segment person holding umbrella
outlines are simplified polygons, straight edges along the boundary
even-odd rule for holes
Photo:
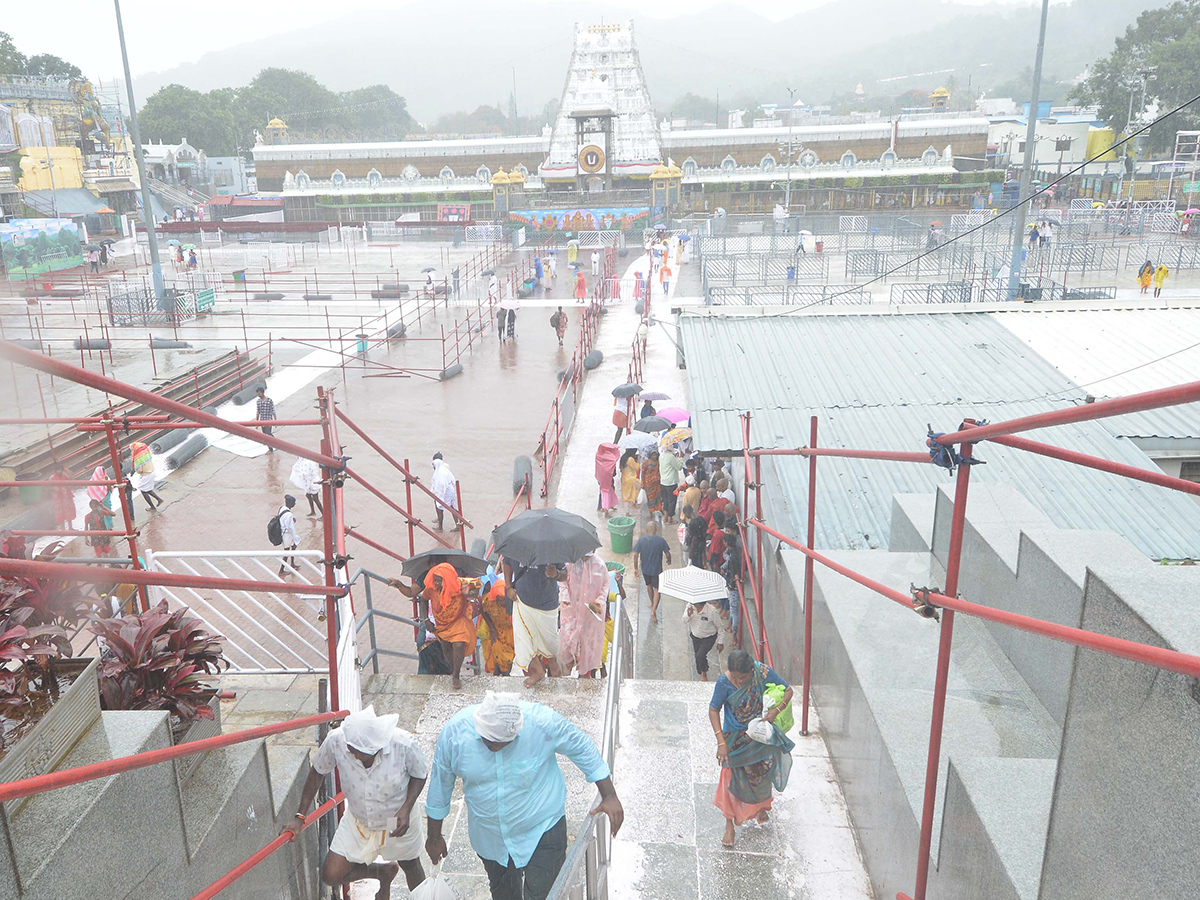
[[[526,672],[525,686],[531,687],[548,675],[561,676],[558,622],[559,584],[567,579],[566,565],[601,546],[595,525],[580,516],[555,508],[528,510],[497,527],[493,534],[494,546],[501,555],[505,581],[516,593],[513,612],[515,662]]]
[[[475,645],[476,631],[471,605],[468,601],[460,578],[451,563],[440,563],[430,569],[424,580],[423,600],[419,601],[421,616],[426,619],[426,626],[438,639],[451,668],[451,687],[455,690],[462,689],[461,672],[468,645]]]
[[[486,561],[456,548],[441,547],[416,554],[403,562],[402,575],[412,579],[410,586],[395,578],[388,579],[389,584],[417,603],[417,614],[425,631],[437,640],[452,677],[452,687],[456,690],[461,688],[460,672],[468,647],[475,644],[476,628],[469,590],[462,580],[481,577],[490,569]]]
[[[565,582],[567,575],[565,565],[557,564],[523,566],[506,557],[501,561],[506,584],[512,585],[515,591],[513,615],[515,663],[526,673],[524,687],[531,687],[548,675],[558,677],[563,674],[558,659],[560,654],[558,582]]]

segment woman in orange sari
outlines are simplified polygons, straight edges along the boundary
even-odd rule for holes
[[[430,622],[428,627],[441,643],[443,651],[451,666],[451,685],[456,691],[462,687],[460,673],[469,645],[474,645],[476,634],[471,605],[466,598],[459,576],[450,563],[440,563],[429,570],[424,579],[424,597],[428,604]]]
[[[477,635],[481,643],[485,666],[488,674],[500,676],[510,674],[515,655],[514,638],[511,610],[511,602],[507,598],[507,582],[496,574],[494,568],[489,566],[488,573],[481,580],[483,589]]]

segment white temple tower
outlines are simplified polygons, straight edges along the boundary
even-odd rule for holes
[[[584,26],[576,23],[574,47],[559,110],[552,132],[549,155],[538,171],[548,187],[571,186],[581,190],[612,189],[628,178],[646,179],[662,159],[657,122],[634,42],[632,20],[622,23]]]

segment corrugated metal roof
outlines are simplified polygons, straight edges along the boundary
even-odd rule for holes
[[[807,444],[809,416],[818,415],[822,445],[874,449],[923,450],[927,423],[937,430],[953,430],[964,417],[1007,419],[1082,402],[1085,392],[987,313],[809,316],[776,317],[684,315],[679,326],[688,365],[689,401],[697,449],[709,452],[741,452],[741,412],[752,411],[752,443],[766,447],[795,447]],[[977,468],[972,478],[1010,483],[1061,527],[1119,532],[1153,558],[1200,556],[1200,505],[1185,495],[986,443],[977,454],[988,463]],[[822,458],[819,464],[818,546],[829,548],[886,547],[893,492],[930,492],[950,478],[945,471],[919,465]],[[1098,421],[1041,430],[1032,435],[1036,439],[1157,471],[1145,453]],[[796,535],[804,528],[807,468],[800,458],[769,458],[783,484]]]
[[[1030,310],[993,313],[997,320],[1067,377],[1098,398],[1144,392],[1200,379],[1200,308],[1174,309],[1149,308],[1141,309]],[[1187,439],[1200,438],[1200,405],[1190,405],[1129,415],[1112,420],[1108,426],[1121,436]]]

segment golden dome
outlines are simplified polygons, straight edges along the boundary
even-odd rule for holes
[[[517,184],[526,182],[526,177],[518,170],[514,169],[508,176],[510,183]]]
[[[286,129],[287,127],[286,123],[278,117],[273,117],[268,123],[267,128],[279,128]]]
[[[943,86],[933,91],[930,95],[931,98],[946,98],[950,97],[950,91]]]
[[[683,174],[683,170],[672,161],[667,168],[670,177],[677,178],[682,178]]]
[[[513,180],[509,174],[504,172],[503,168],[501,166],[491,178],[491,184],[508,184]]]
[[[667,178],[671,176],[670,169],[664,164],[660,162],[650,174],[650,178]]]

